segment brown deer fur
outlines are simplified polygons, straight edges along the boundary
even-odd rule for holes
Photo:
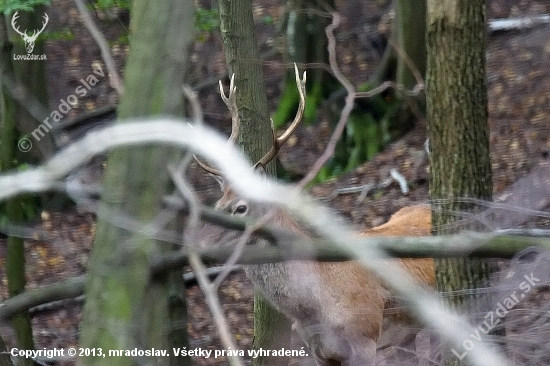
[[[389,289],[371,272],[355,261],[337,262],[321,262],[302,260],[292,260],[287,262],[245,266],[245,272],[255,285],[274,306],[293,321],[298,332],[313,354],[318,365],[367,365],[374,364],[376,344],[382,329],[385,307],[394,306]],[[359,233],[365,236],[430,236],[431,222],[431,214],[429,205],[416,205],[401,209],[385,224]],[[250,204],[236,195],[231,189],[223,188],[223,197],[216,203],[216,208],[233,214],[258,218],[270,211],[270,207],[260,204]],[[429,286],[433,286],[435,281],[433,259],[397,259],[415,279]],[[285,212],[277,209],[270,223],[306,236],[306,231]],[[235,231],[232,237],[219,234],[215,240],[222,245],[227,244],[235,238]],[[406,319],[396,314],[393,319]]]

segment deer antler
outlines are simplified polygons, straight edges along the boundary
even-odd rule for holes
[[[49,19],[48,15],[45,13],[43,17],[44,18],[42,29],[39,31],[38,31],[36,35],[39,35],[45,28],[48,23]]]
[[[18,26],[16,26],[16,21],[18,17],[19,19],[18,11],[16,11],[13,16],[11,24],[13,29],[19,34],[24,37],[28,36],[26,35],[27,34],[20,31]]]
[[[305,108],[305,98],[306,72],[304,71],[302,80],[300,77],[296,63],[294,63],[295,77],[300,99],[298,110],[294,119],[285,132],[278,137],[277,136],[272,123],[273,137],[273,144],[269,152],[260,159],[254,166],[254,168],[260,166],[265,167],[278,153],[281,147],[295,131],[303,116]]]
[[[226,97],[221,80],[219,82],[219,88],[221,97],[224,102],[228,108],[230,112],[232,120],[232,131],[227,143],[234,143],[237,141],[240,129],[240,119],[238,114],[238,110],[236,102],[236,96],[235,89],[236,91],[235,80],[235,75],[233,74],[230,80],[229,93]],[[204,170],[209,173],[217,176],[221,176],[221,172],[215,168],[211,167],[204,163],[194,155],[194,158],[198,165]]]
[[[221,97],[224,102],[228,108],[230,112],[232,120],[232,127],[231,134],[229,138],[228,142],[234,143],[237,141],[240,129],[240,119],[238,114],[238,110],[236,102],[236,92],[235,94],[236,87],[234,84],[234,80],[235,74],[232,74],[230,81],[229,94],[230,95],[226,96],[221,81],[219,81],[219,88]]]
[[[273,133],[273,144],[269,152],[260,159],[254,166],[255,169],[260,166],[265,167],[277,154],[283,144],[287,141],[291,134],[295,131],[303,116],[305,105],[305,94],[306,72],[302,73],[304,78],[300,79],[299,71],[296,64],[294,64],[296,82],[300,98],[298,110],[296,115],[293,121],[287,129],[281,136],[277,137],[276,132],[271,121]],[[229,109],[232,119],[232,131],[227,143],[235,143],[238,137],[240,126],[240,120],[236,103],[234,79],[234,73],[231,78],[228,97],[225,95],[221,81],[219,82],[221,98]],[[207,165],[194,156],[195,160],[200,167],[212,175],[220,176],[221,172]]]

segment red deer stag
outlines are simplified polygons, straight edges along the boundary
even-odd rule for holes
[[[254,284],[275,307],[293,321],[298,332],[313,354],[317,365],[338,365],[361,366],[374,364],[377,343],[382,329],[385,310],[393,304],[390,291],[373,273],[355,261],[339,262],[320,262],[304,260],[291,260],[285,262],[245,266],[245,272]],[[248,201],[236,194],[228,185],[221,183],[223,195],[216,203],[216,209],[235,215],[259,219],[270,213],[270,223],[309,237],[308,232],[286,212],[271,205]],[[386,224],[358,233],[364,236],[430,236],[431,216],[429,205],[416,205],[400,209]],[[305,76],[301,79],[295,66],[296,80],[300,97],[300,103],[297,115],[286,131],[278,138],[274,135],[273,148],[253,166],[261,169],[276,156],[280,148],[294,131],[302,118],[305,102]],[[411,276],[425,284],[433,286],[435,281],[433,259],[403,259],[398,261],[407,269]],[[208,225],[200,232],[201,245],[228,245],[235,242],[240,233]],[[230,140],[234,142],[237,137],[239,120],[235,103],[235,89],[232,81],[228,98],[221,91],[223,100],[231,111],[233,126]],[[196,159],[200,166],[212,174],[219,176],[219,172]]]

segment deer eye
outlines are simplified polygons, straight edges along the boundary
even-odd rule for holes
[[[235,214],[243,215],[244,214],[248,211],[248,207],[242,203],[235,208],[234,213]]]
[[[235,208],[233,211],[233,215],[243,215],[247,213],[248,211],[248,205],[246,201],[241,200],[234,206]]]

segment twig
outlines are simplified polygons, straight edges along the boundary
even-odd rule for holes
[[[545,15],[531,16],[521,18],[505,19],[495,19],[489,21],[489,31],[492,32],[504,31],[513,30],[520,30],[534,27],[538,25],[550,23],[550,15],[544,14]]]
[[[109,74],[110,85],[117,93],[120,98],[123,95],[124,89],[122,80],[117,71],[115,63],[110,53],[110,49],[104,36],[94,22],[90,14],[82,0],[73,0],[81,16],[82,21],[98,45]]]
[[[183,92],[185,96],[191,104],[192,116],[195,124],[203,124],[203,114],[197,94],[191,86],[185,83],[182,87]]]
[[[0,305],[0,323],[4,322],[16,314],[29,309],[49,302],[73,298],[82,295],[83,290],[86,279],[86,276],[79,276],[57,283],[45,286],[32,290],[28,290],[23,293],[6,300]]]
[[[411,71],[416,81],[417,85],[420,85],[423,90],[425,84],[423,79],[421,73],[416,66],[408,56],[404,50],[390,38],[389,37],[388,42],[391,46],[392,46],[399,56],[405,62],[407,66]]]
[[[370,191],[377,189],[384,188],[390,185],[393,180],[397,181],[403,194],[407,194],[409,190],[406,179],[393,167],[390,171],[390,177],[381,182],[377,184],[371,183],[367,183],[363,185],[358,186],[354,186],[334,189],[330,195],[323,198],[325,200],[330,200],[340,195],[345,194],[360,193],[357,199],[358,204],[363,201]]]
[[[346,126],[350,114],[354,107],[355,98],[362,97],[371,97],[381,93],[385,90],[391,87],[409,96],[415,96],[421,93],[424,89],[424,83],[419,71],[402,50],[398,47],[392,44],[398,53],[404,60],[413,73],[417,83],[412,90],[408,90],[402,85],[391,81],[387,81],[367,92],[356,92],[355,88],[351,82],[343,75],[338,65],[336,55],[336,39],[333,31],[339,26],[341,18],[337,12],[331,12],[332,18],[332,23],[325,28],[328,44],[327,46],[330,70],[335,77],[344,87],[347,93],[345,100],[345,104],[335,129],[322,155],[320,156],[306,175],[297,185],[303,189],[308,183],[312,181],[323,166],[333,155],[336,146]]]
[[[81,275],[70,279],[33,289],[28,289],[24,292],[8,299],[4,300],[0,305],[0,324],[10,319],[15,315],[22,312],[27,311],[34,313],[52,309],[64,305],[67,300],[82,301],[87,275]],[[186,287],[190,287],[197,283],[196,273],[185,273],[183,277]],[[222,271],[222,267],[211,267],[206,270],[206,276],[214,278]],[[242,268],[239,266],[232,266],[229,271],[235,271]],[[180,268],[188,262],[187,259],[181,262]],[[163,268],[161,272],[166,272]],[[158,268],[162,268],[160,264]]]
[[[221,307],[216,291],[212,283],[208,279],[205,268],[198,255],[194,251],[190,250],[189,255],[189,262],[195,273],[200,287],[211,312],[219,333],[223,345],[228,349],[237,350],[232,334],[229,329],[229,325]],[[233,366],[243,366],[244,364],[239,356],[231,355],[233,356],[228,356],[229,363]]]
[[[390,171],[390,176],[398,183],[403,194],[407,194],[409,191],[408,185],[405,177],[398,172],[397,169],[393,168]]]
[[[187,203],[189,211],[189,216],[184,233],[184,242],[187,246],[189,257],[189,262],[196,276],[197,281],[203,293],[217,328],[222,343],[226,349],[237,350],[235,342],[222,308],[217,294],[218,282],[218,278],[226,275],[233,270],[234,264],[224,265],[221,274],[216,278],[216,282],[212,283],[209,279],[207,270],[196,252],[197,246],[197,232],[200,216],[200,207],[195,195],[187,181],[183,178],[186,170],[193,158],[193,155],[189,150],[177,169],[169,167],[173,182],[180,193]],[[202,110],[196,94],[192,89],[184,84],[183,89],[192,106],[193,117],[197,126],[202,126],[203,118]],[[242,360],[236,355],[228,356],[229,363],[233,366],[243,366]],[[224,102],[229,103],[222,92]],[[223,91],[220,81],[220,91]]]
[[[251,235],[260,228],[264,227],[272,217],[272,213],[269,213],[252,225],[248,225],[235,246],[231,255],[225,263],[224,265],[224,269],[216,279],[213,284],[213,287],[217,289],[223,281],[232,270],[235,265],[241,256],[244,249]]]
[[[332,23],[326,27],[325,31],[328,41],[328,52],[329,62],[332,72],[338,81],[345,87],[347,94],[345,101],[345,105],[340,115],[340,118],[323,154],[317,160],[307,174],[297,185],[303,189],[307,184],[313,180],[322,167],[331,157],[334,153],[335,148],[346,126],[350,114],[353,108],[355,97],[355,88],[345,77],[341,72],[338,66],[336,58],[336,42],[334,34],[334,29],[338,27],[340,23],[340,15],[334,11],[332,14]]]
[[[218,266],[214,267],[208,267],[206,270],[207,277],[213,280],[223,271],[226,270],[226,266]],[[198,283],[197,276],[193,271],[189,272],[185,273],[184,272],[183,277],[186,287],[190,287]],[[240,270],[242,270],[242,266],[236,265],[229,268],[230,273]]]

